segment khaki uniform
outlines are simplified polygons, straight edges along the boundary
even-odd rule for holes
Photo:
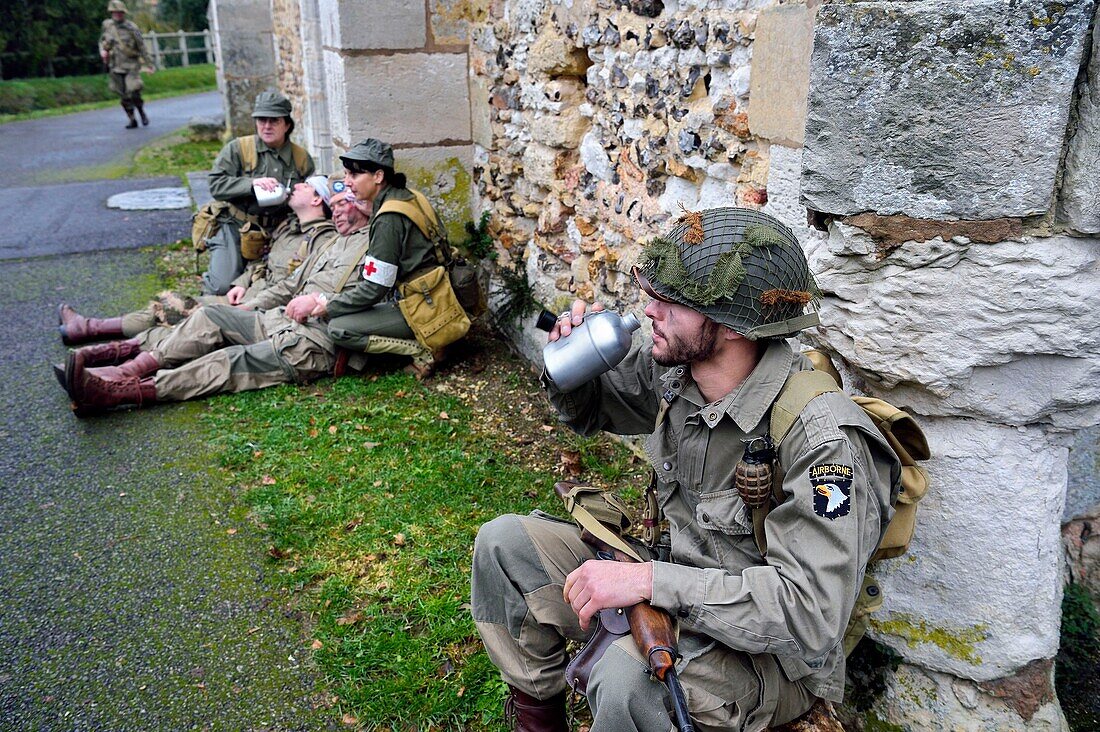
[[[334,348],[323,323],[311,318],[299,324],[285,315],[284,306],[298,294],[334,293],[346,273],[360,262],[368,240],[365,231],[349,235],[317,240],[311,253],[290,277],[249,297],[243,304],[251,310],[225,305],[213,305],[200,308],[176,327],[168,338],[151,350],[164,366],[154,377],[157,400],[179,401],[217,393],[256,389],[283,383],[304,383],[330,373],[334,360]]]
[[[268,231],[273,231],[290,213],[288,206],[261,207],[257,204],[253,189],[253,179],[271,177],[291,187],[314,174],[315,168],[313,160],[309,158],[307,169],[300,174],[295,166],[290,141],[277,150],[269,147],[256,136],[257,167],[250,173],[246,171],[238,139],[232,140],[223,147],[216,158],[209,176],[210,191],[214,199],[230,203],[237,209],[236,213],[228,211],[218,217],[218,231],[207,240],[206,245],[210,255],[209,270],[203,274],[203,294],[224,295],[233,285],[235,280],[245,271],[245,261],[240,254],[240,228],[250,216]]]
[[[330,239],[336,233],[333,224],[326,219],[315,219],[301,224],[293,214],[275,231],[268,256],[249,262],[244,271],[232,284],[253,292],[258,292],[287,278],[308,254],[316,243]],[[143,350],[152,350],[170,334],[172,328],[202,305],[229,304],[224,296],[206,295],[195,297],[175,292],[160,293],[145,309],[122,315],[122,328],[125,336],[139,339]]]
[[[141,92],[143,85],[140,70],[143,64],[152,66],[152,61],[147,52],[140,29],[132,21],[125,19],[119,22],[110,17],[103,21],[99,47],[108,54],[109,83],[111,90],[120,97],[123,108],[128,112],[142,104]]]
[[[358,274],[356,286],[328,302],[330,336],[336,344],[354,351],[368,351],[371,335],[400,339],[413,339],[414,335],[397,306],[394,296],[395,285],[405,281],[420,270],[437,264],[431,243],[408,217],[390,212],[372,216],[369,226],[370,247]],[[414,197],[408,190],[387,186],[372,204],[377,212],[388,199],[411,201]],[[396,268],[394,283],[385,284],[368,272],[372,268],[382,268],[386,266]]]
[[[869,560],[886,529],[901,467],[865,414],[843,394],[825,394],[811,401],[780,445],[786,500],[768,514],[765,525],[769,551],[764,560],[753,538],[752,517],[733,486],[733,472],[748,438],[766,434],[770,410],[789,375],[811,366],[784,341],[769,342],[758,365],[742,385],[718,402],[706,404],[686,367],[662,368],[653,363],[648,350],[634,350],[619,367],[571,393],[549,393],[565,424],[586,435],[602,430],[623,434],[649,434],[645,450],[657,476],[658,499],[670,529],[671,549],[668,561],[653,561],[652,602],[679,620],[682,679],[693,717],[701,730],[759,729],[795,718],[811,706],[816,696],[839,702],[843,695],[845,660],[841,641]],[[503,516],[482,527],[475,545],[472,588],[473,615],[490,656],[508,683],[545,700],[564,689],[565,638],[582,639],[575,615],[562,599],[564,576],[594,553],[579,540],[576,527],[541,517]],[[595,718],[592,730],[670,730],[664,690],[641,672],[645,666],[627,635],[597,663],[588,691]],[[663,400],[669,404],[664,420],[652,428]],[[828,502],[822,492],[835,492],[836,500]]]

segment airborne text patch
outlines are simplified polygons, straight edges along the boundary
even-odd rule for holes
[[[813,488],[813,510],[818,515],[833,520],[846,515],[850,512],[850,495],[853,478],[853,470],[851,466],[836,464],[819,464],[810,468],[808,477]]]

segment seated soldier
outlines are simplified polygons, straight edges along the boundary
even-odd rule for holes
[[[331,195],[330,182],[323,176],[311,176],[305,183],[297,184],[288,202],[293,213],[276,231],[266,256],[249,262],[241,276],[234,281],[233,286],[224,296],[202,295],[195,297],[182,293],[168,291],[161,293],[144,308],[121,316],[103,319],[83,316],[63,302],[58,308],[59,328],[63,342],[70,346],[104,339],[137,338],[150,349],[170,333],[169,328],[182,320],[201,305],[220,303],[237,304],[247,297],[248,290],[257,291],[276,284],[289,276],[308,254],[311,246],[326,232],[332,232],[330,201]],[[332,186],[344,190],[342,177],[332,181]],[[310,205],[317,196],[321,199],[321,206]]]
[[[219,393],[262,388],[280,383],[309,381],[332,372],[335,348],[327,334],[324,323],[311,316],[316,292],[335,294],[353,285],[352,274],[368,248],[367,217],[342,194],[332,200],[334,222],[341,235],[317,241],[311,253],[290,277],[267,289],[251,293],[239,305],[217,304],[203,306],[179,323],[170,334],[151,349],[135,339],[81,349],[71,354],[63,380],[78,415],[127,404],[145,405],[160,401],[178,401]],[[89,369],[94,364],[121,361],[120,365]]]

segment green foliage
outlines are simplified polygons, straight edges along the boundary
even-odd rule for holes
[[[855,647],[847,660],[847,681],[845,695],[845,703],[859,712],[868,712],[873,704],[886,690],[887,675],[896,671],[901,662],[901,656],[886,646],[864,637]]]
[[[161,0],[157,7],[157,16],[160,21],[171,26],[173,30],[196,31],[205,30],[208,26],[207,12],[208,0]]]
[[[461,248],[472,258],[478,260],[497,260],[497,254],[492,237],[488,232],[488,226],[491,216],[490,211],[485,211],[481,215],[479,220],[476,224],[472,221],[467,221],[465,227],[468,237],[466,241],[461,244]]]
[[[31,0],[5,0],[0,6],[0,26],[3,30],[3,77],[51,76],[90,70],[98,63],[98,44],[102,21],[107,18],[106,3],[102,0],[50,0],[46,2]]]
[[[496,312],[500,322],[505,323],[518,322],[528,315],[540,310],[542,306],[536,298],[534,289],[528,278],[522,251],[515,247],[510,253],[511,265],[499,267],[497,271],[504,294],[499,303]]]
[[[1058,695],[1071,729],[1077,731],[1100,729],[1100,614],[1087,589],[1080,584],[1070,584],[1065,589],[1062,604],[1061,645],[1056,661],[1055,682]]]
[[[98,102],[109,104],[117,103],[117,97],[110,91],[106,74],[53,78],[27,79],[13,81],[0,81],[0,116],[15,115],[25,115],[36,111],[57,109]],[[206,64],[182,68],[166,69],[153,74],[144,74],[145,88],[142,95],[148,99],[194,92],[214,90],[216,86],[216,72],[213,64]]]
[[[533,449],[494,423],[481,394],[463,401],[473,387],[468,377],[427,389],[406,375],[387,373],[373,377],[339,379],[307,389],[287,386],[214,399],[204,421],[233,483],[242,486],[252,517],[272,538],[269,554],[286,586],[299,593],[299,606],[312,621],[314,659],[340,704],[337,715],[350,714],[368,729],[500,729],[503,686],[482,648],[468,610],[471,549],[479,525],[503,512],[562,511],[551,490],[555,474],[522,458]],[[621,461],[623,448],[605,441],[585,448]],[[528,375],[522,388],[536,397],[539,392]],[[492,382],[509,394],[504,377]]]

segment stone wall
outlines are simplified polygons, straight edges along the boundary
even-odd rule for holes
[[[900,652],[905,662],[873,714],[910,728],[1059,729],[1064,724],[1053,693],[1051,668],[1058,645],[1063,554],[1060,532],[1072,464],[1095,464],[1095,426],[1100,420],[1100,353],[1096,159],[1100,144],[1096,13],[1094,1],[980,0],[962,5],[941,0],[778,3],[755,0],[495,0],[470,31],[470,90],[475,186],[502,248],[516,255],[543,305],[558,311],[576,296],[637,309],[637,295],[626,274],[641,242],[661,231],[682,204],[690,209],[731,204],[762,208],[789,223],[802,239],[824,292],[820,326],[805,340],[834,354],[851,388],[885,397],[917,414],[931,441],[933,488],[920,510],[918,534],[909,555],[873,568],[886,590],[886,606],[873,620],[872,636]],[[514,333],[520,348],[537,362],[541,337],[526,323]],[[1074,499],[1087,507],[1100,501],[1094,479]]]
[[[208,15],[218,61],[217,72],[219,90],[222,94],[228,134],[235,135],[254,133],[254,126],[250,117],[253,101],[259,92],[276,87],[277,80],[271,0],[211,0],[208,10]]]

